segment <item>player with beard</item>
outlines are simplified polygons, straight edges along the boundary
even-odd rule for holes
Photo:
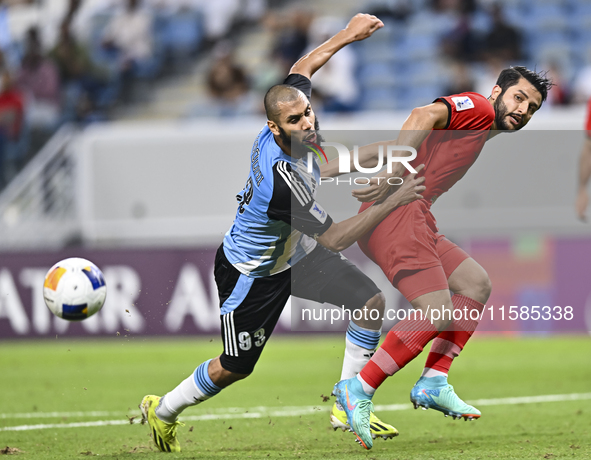
[[[258,134],[250,154],[250,170],[245,187],[237,196],[238,208],[233,225],[227,233],[216,255],[214,273],[220,300],[223,353],[203,363],[174,389],[161,398],[153,395],[145,396],[140,405],[144,421],[148,422],[153,439],[159,451],[181,451],[177,437],[178,415],[186,408],[209,399],[231,384],[250,375],[279,318],[290,295],[346,308],[353,312],[365,308],[380,311],[379,321],[363,315],[348,325],[342,378],[353,377],[367,362],[378,344],[385,297],[371,280],[339,253],[397,208],[421,197],[423,179],[411,175],[400,188],[381,203],[337,224],[315,199],[321,169],[313,158],[312,173],[308,172],[308,157],[301,152],[304,141],[317,141],[317,121],[309,101],[311,94],[311,76],[344,46],[372,35],[383,23],[373,15],[357,14],[344,29],[295,63],[283,85],[274,86],[267,93],[264,101],[268,119],[267,124]],[[380,421],[371,413],[375,423],[373,434],[388,438],[398,434],[395,428]],[[341,418],[346,425],[346,415],[342,410]]]
[[[439,98],[429,105],[414,109],[402,127],[397,144],[415,147],[418,152],[411,165],[426,164],[422,175],[426,178],[424,198],[398,208],[358,241],[365,254],[378,264],[391,282],[422,315],[410,315],[392,328],[383,343],[357,377],[339,382],[333,390],[338,400],[346,409],[348,420],[365,449],[372,448],[372,439],[369,433],[369,414],[372,409],[371,399],[376,389],[390,376],[396,373],[417,356],[429,342],[433,340],[422,375],[412,389],[410,397],[415,407],[433,408],[455,418],[474,419],[481,417],[480,410],[461,401],[447,381],[448,372],[454,358],[458,356],[477,327],[479,317],[491,292],[491,283],[485,270],[465,252],[439,232],[430,208],[436,199],[461,179],[477,158],[486,141],[503,132],[514,132],[524,127],[543,103],[552,84],[545,76],[522,67],[512,67],[502,71],[489,97],[470,92]],[[353,193],[362,202],[361,213],[388,195],[387,173],[372,178],[373,184]],[[429,309],[439,309],[440,320],[430,321]],[[396,177],[405,172],[403,165],[393,169],[391,176]],[[461,315],[453,315],[454,309],[463,311]],[[408,152],[398,152],[400,156],[408,156]]]

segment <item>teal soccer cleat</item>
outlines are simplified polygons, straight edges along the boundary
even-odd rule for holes
[[[481,412],[477,409],[467,404],[456,395],[452,385],[447,384],[447,379],[443,376],[435,377],[421,377],[417,382],[411,391],[410,399],[416,410],[419,406],[426,410],[431,408],[439,411],[456,419],[464,418],[464,420],[471,420],[480,418]]]
[[[370,416],[374,409],[371,400],[372,396],[368,395],[364,392],[361,383],[354,377],[347,380],[343,380],[334,385],[333,395],[335,395],[338,403],[342,406],[347,416],[347,421],[352,430],[357,435],[357,441],[367,450],[371,449],[373,445],[373,441],[370,429]]]

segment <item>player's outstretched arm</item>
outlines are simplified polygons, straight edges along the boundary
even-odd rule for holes
[[[359,238],[374,227],[390,214],[395,208],[405,205],[422,197],[421,193],[426,189],[422,184],[425,177],[417,178],[415,174],[410,174],[405,180],[402,186],[393,194],[380,203],[372,206],[360,213],[350,218],[338,223],[334,223],[321,235],[317,239],[318,242],[327,248],[335,252],[343,250],[355,243]],[[416,168],[418,174],[424,168],[424,164]]]
[[[587,186],[591,177],[591,137],[587,137],[581,151],[579,162],[579,172],[577,196],[575,205],[578,218],[583,221],[587,221],[587,215],[586,211],[588,206],[589,199],[587,190]]]
[[[372,35],[375,31],[384,26],[383,22],[373,15],[359,13],[352,18],[346,27],[321,45],[310,52],[298,60],[291,68],[290,74],[297,73],[309,78],[320,68],[338,51],[345,46],[353,42],[362,40]]]
[[[398,145],[410,146],[414,148],[418,151],[421,145],[432,129],[443,129],[446,125],[449,114],[446,106],[440,102],[436,102],[423,107],[414,108],[411,113],[402,126],[401,131],[397,140]],[[392,173],[388,174],[385,170],[371,179],[371,184],[366,187],[353,191],[352,194],[358,201],[365,202],[381,201],[395,189],[390,186],[386,180],[380,178],[401,177],[405,172],[405,166],[398,162],[392,169]],[[411,155],[407,150],[395,151],[393,155],[401,157]]]

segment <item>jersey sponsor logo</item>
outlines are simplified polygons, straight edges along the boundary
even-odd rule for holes
[[[467,96],[460,96],[456,97],[451,98],[455,105],[456,109],[456,111],[461,111],[474,108],[474,102]]]
[[[314,202],[311,207],[309,211],[321,224],[325,223],[327,216],[327,214],[323,208],[316,202]]]

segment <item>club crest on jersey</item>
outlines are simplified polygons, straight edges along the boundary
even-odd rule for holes
[[[456,96],[458,97],[453,97],[451,98],[455,105],[456,109],[456,111],[460,111],[474,108],[474,102],[467,96]]]
[[[316,202],[314,202],[311,207],[309,211],[320,223],[324,223],[326,221],[327,215],[327,214],[323,208]]]

